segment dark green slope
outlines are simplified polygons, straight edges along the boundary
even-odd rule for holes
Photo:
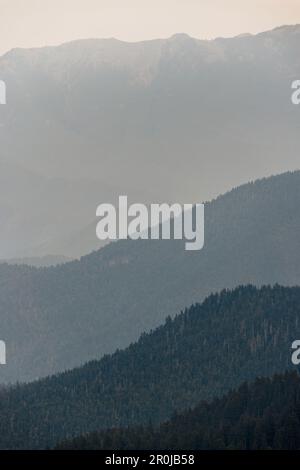
[[[25,448],[50,446],[62,439],[102,428],[163,421],[172,415],[175,410],[182,410],[195,405],[201,400],[220,396],[245,380],[251,380],[260,375],[265,376],[291,368],[291,343],[300,336],[300,288],[266,287],[260,289],[248,286],[210,296],[201,304],[192,307],[149,334],[144,334],[137,343],[124,350],[66,373],[26,385],[21,385],[0,393],[0,448]]]
[[[180,414],[176,414],[168,421],[158,427],[148,426],[141,426],[129,428],[118,428],[82,436],[70,441],[63,442],[57,447],[61,449],[132,450],[147,449],[204,450],[223,449],[256,450],[265,449],[300,450],[300,378],[296,371],[281,375],[276,375],[271,378],[261,378],[250,384],[245,383],[237,390],[231,392],[221,399],[216,399],[211,403],[203,402],[194,409]]]
[[[186,306],[201,301],[212,292],[249,283],[257,285],[270,284],[295,285],[300,283],[300,172],[285,174],[242,186],[206,205],[205,222],[205,248],[198,252],[186,252],[181,241],[125,241],[114,243],[77,261],[56,267],[38,269],[0,265],[0,316],[1,338],[6,340],[9,360],[6,367],[0,370],[0,381],[30,380],[80,365],[87,361],[127,346],[142,333],[160,325],[168,315],[172,316]]]

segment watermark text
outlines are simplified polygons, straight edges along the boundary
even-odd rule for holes
[[[186,250],[201,250],[204,245],[204,204],[187,204],[181,205],[177,203],[170,205],[165,203],[161,204],[150,204],[150,208],[143,204],[137,203],[128,206],[128,201],[127,196],[120,196],[118,210],[111,204],[104,203],[99,205],[96,211],[96,216],[101,218],[97,224],[96,231],[97,237],[101,240],[136,239],[168,240],[172,239],[179,240],[186,240],[185,247]]]

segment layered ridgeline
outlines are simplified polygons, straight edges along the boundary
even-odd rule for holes
[[[172,320],[168,319],[165,324],[150,334],[144,334],[137,343],[124,350],[69,372],[26,385],[21,385],[0,392],[0,448],[40,448],[54,445],[61,440],[103,428],[163,422],[175,412],[194,406],[200,401],[223,395],[230,389],[237,387],[245,380],[253,380],[258,376],[266,376],[293,367],[291,361],[291,344],[300,335],[300,288],[264,287],[259,290],[251,285],[212,295],[201,304],[192,307]]]
[[[202,403],[192,410],[175,415],[167,422],[157,427],[149,426],[141,426],[129,428],[118,428],[91,434],[61,443],[58,449],[80,449],[84,450],[93,449],[113,450],[166,449],[184,450],[188,449],[201,450],[222,450],[226,449],[253,450],[270,449],[283,450],[300,450],[300,381],[299,376],[295,371],[282,375],[276,375],[272,378],[261,378],[250,384],[245,383],[238,389],[229,393],[221,399],[216,399],[211,403]]]
[[[285,174],[242,186],[206,205],[205,218],[205,246],[202,251],[185,252],[183,241],[122,241],[114,243],[81,259],[55,267],[38,269],[25,266],[0,265],[0,315],[1,337],[7,344],[7,365],[0,369],[1,381],[26,381],[80,365],[90,359],[100,359],[102,355],[127,346],[142,333],[160,325],[168,315],[173,316],[185,307],[203,299],[212,292],[242,284],[271,284],[296,285],[300,283],[300,172]]]
[[[54,266],[68,262],[73,261],[71,260],[73,259],[62,256],[48,255],[50,256],[39,257],[25,258],[15,259],[11,259],[0,261],[3,263],[5,263],[13,265],[24,265],[38,267],[45,267]]]
[[[210,41],[197,40],[181,33],[165,39],[135,43],[127,43],[113,39],[80,40],[59,46],[34,49],[14,49],[0,58],[0,76],[7,84],[7,105],[1,107],[0,126],[1,157],[0,192],[0,258],[18,258],[56,254],[75,257],[88,253],[98,246],[94,233],[94,214],[98,204],[116,199],[119,194],[127,194],[134,201],[145,203],[163,201],[195,202],[209,199],[247,181],[298,168],[300,147],[299,132],[299,108],[291,103],[291,83],[300,76],[300,25],[277,29],[253,36],[249,35],[228,39],[220,38]]]

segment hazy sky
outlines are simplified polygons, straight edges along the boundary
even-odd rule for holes
[[[300,23],[300,0],[0,0],[0,54],[14,47],[30,47],[56,44],[74,39],[89,37],[115,37],[123,40],[134,41],[159,37],[167,37],[177,32],[185,32],[195,37],[202,38],[212,38],[218,36],[232,36],[246,32],[257,32],[270,29],[283,24],[291,24]]]

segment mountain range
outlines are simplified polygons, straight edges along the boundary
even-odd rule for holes
[[[24,385],[17,385],[0,390],[0,449],[17,449],[50,448],[60,441],[102,429],[152,424],[157,425],[175,414],[195,406],[203,400],[211,400],[215,397],[220,397],[245,381],[252,381],[259,376],[268,376],[294,368],[291,359],[291,345],[298,336],[300,321],[300,287],[287,288],[278,286],[258,289],[252,286],[241,287],[209,296],[202,304],[196,304],[172,320],[168,318],[164,324],[149,334],[143,334],[139,340],[126,349],[104,357],[99,361],[92,361],[80,368]],[[176,447],[176,441],[171,444]]]
[[[205,247],[199,251],[185,251],[183,240],[126,240],[113,243],[80,259],[54,267],[40,268],[0,264],[0,299],[1,339],[6,341],[8,358],[6,366],[1,369],[1,382],[27,381],[68,369],[127,346],[143,332],[147,332],[161,324],[168,315],[173,316],[192,303],[201,301],[208,295],[223,289],[251,283],[258,286],[277,283],[288,286],[300,285],[300,242],[299,238],[300,222],[300,172],[294,172],[262,180],[239,187],[205,205]]]
[[[0,449],[86,448],[144,448],[146,441],[151,448],[296,448],[299,444],[299,378],[297,374],[276,375],[296,367],[291,363],[291,345],[298,336],[300,321],[300,186],[299,153],[300,107],[291,104],[291,83],[300,77],[300,25],[281,27],[264,33],[205,41],[178,34],[168,38],[131,44],[113,39],[80,40],[54,47],[12,50],[0,58],[0,79],[6,82],[8,104],[0,107],[0,340],[6,343],[6,365],[0,365]],[[205,203],[205,242],[202,251],[185,251],[185,240],[123,240],[105,244],[96,239],[96,207],[103,202],[116,204],[119,195],[127,195],[130,202]]]
[[[291,83],[300,76],[299,43],[300,25],[282,27],[256,35],[244,35],[229,39],[219,38],[210,41],[194,39],[184,34],[176,34],[170,38],[134,43],[128,43],[112,39],[91,39],[74,41],[60,46],[31,49],[14,49],[0,58],[0,76],[7,84],[7,106],[1,106],[0,125],[1,156],[0,217],[2,224],[0,239],[0,255],[1,259],[58,255],[76,258],[100,247],[95,236],[95,210],[101,202],[115,202],[120,194],[127,194],[133,202],[203,202],[251,180],[299,168],[299,137],[300,123],[299,108],[291,103]]]

